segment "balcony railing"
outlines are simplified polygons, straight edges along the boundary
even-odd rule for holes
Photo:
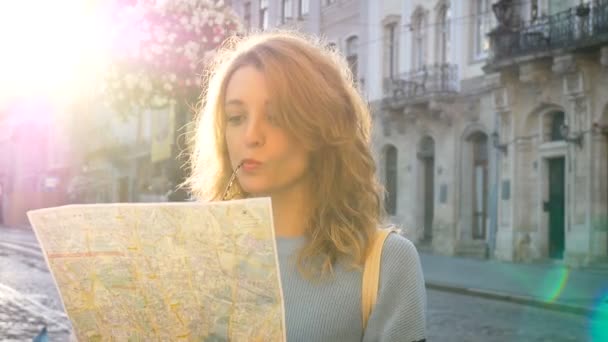
[[[458,70],[457,65],[447,64],[436,64],[432,65],[426,65],[416,70],[394,76],[390,78],[385,78],[383,86],[384,94],[384,103],[389,105],[395,103],[399,103],[404,104],[408,102],[422,101],[433,97],[452,94],[456,93],[458,89]]]
[[[491,46],[491,53],[490,64],[499,62],[506,59],[535,54],[549,53],[554,50],[561,49],[575,50],[600,45],[608,42],[608,0],[595,0],[590,3],[577,6],[551,16],[540,18],[528,23],[519,29],[511,29],[500,26],[489,34]]]

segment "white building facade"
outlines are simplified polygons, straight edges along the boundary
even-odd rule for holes
[[[233,5],[249,28],[290,27],[325,37],[343,51],[355,67],[356,77],[373,110],[374,124],[373,142],[380,177],[387,188],[387,209],[392,218],[419,247],[438,253],[523,262],[553,258],[575,266],[607,261],[608,253],[608,151],[606,134],[608,105],[601,93],[608,93],[606,67],[608,61],[605,1],[594,1],[586,15],[575,0],[551,1],[434,0],[388,1],[353,0],[291,1],[233,1]],[[563,44],[555,47],[531,41],[560,29],[573,47],[582,44],[565,52]],[[495,36],[506,27],[496,18],[506,12],[511,39]],[[565,138],[556,131],[566,122],[571,131]],[[521,41],[541,50],[522,51]],[[571,24],[556,24],[570,19]],[[598,39],[587,39],[585,33]]]

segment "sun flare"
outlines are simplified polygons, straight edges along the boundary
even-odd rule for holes
[[[2,57],[0,61],[0,102],[23,96],[45,96],[60,100],[65,100],[82,95],[99,75],[106,55],[109,38],[107,21],[102,8],[98,5],[99,1],[65,0],[52,1],[44,0],[24,0],[20,1],[0,1],[0,43],[2,47]]]

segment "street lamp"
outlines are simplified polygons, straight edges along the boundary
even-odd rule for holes
[[[597,122],[593,123],[592,131],[596,134],[602,134],[608,137],[608,124],[606,125],[602,125]]]
[[[500,0],[491,6],[493,12],[498,22],[500,27],[512,29],[514,26],[514,8],[515,4],[514,4],[513,0]]]
[[[501,144],[499,135],[497,131],[494,131],[491,135],[494,148],[498,149],[499,150],[504,154],[506,155],[508,151],[508,144],[506,143]]]
[[[579,132],[580,133],[574,133],[570,136],[570,129],[568,125],[564,123],[560,126],[560,133],[563,139],[567,142],[573,143],[577,144],[579,148],[582,148],[583,144],[583,133]]]

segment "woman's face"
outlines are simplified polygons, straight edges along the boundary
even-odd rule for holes
[[[265,75],[253,66],[243,66],[236,70],[228,81],[225,98],[224,108],[225,122],[225,137],[231,164],[233,169],[242,164],[237,174],[240,185],[244,191],[255,196],[273,196],[287,191],[291,191],[308,185],[308,178],[310,162],[310,153],[281,127],[276,124],[268,101],[272,101],[266,81]]]

